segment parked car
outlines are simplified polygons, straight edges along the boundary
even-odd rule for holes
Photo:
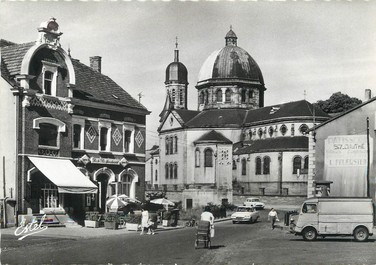
[[[236,212],[231,215],[232,222],[235,223],[245,222],[252,223],[257,222],[257,221],[260,217],[259,213],[254,207],[248,206],[238,206],[236,210]]]
[[[257,209],[263,209],[265,208],[265,204],[262,202],[261,202],[259,198],[250,197],[252,198],[247,198],[245,202],[243,203],[245,207],[246,206],[251,206]]]

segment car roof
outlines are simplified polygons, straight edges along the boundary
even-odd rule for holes
[[[239,206],[236,208],[253,208],[255,207],[249,206]]]

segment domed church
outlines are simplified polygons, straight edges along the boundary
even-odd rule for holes
[[[233,195],[280,196],[303,196],[307,194],[308,160],[308,136],[306,132],[315,125],[329,119],[328,115],[305,100],[264,107],[265,82],[260,67],[247,51],[238,46],[238,39],[232,27],[225,37],[225,46],[209,55],[202,65],[196,86],[198,99],[198,110],[187,110],[188,70],[179,59],[179,52],[177,44],[174,53],[174,61],[166,67],[166,100],[160,116],[159,137],[159,152],[153,151],[149,166],[148,191],[164,191],[170,200],[182,202],[183,208],[188,209],[212,203],[233,202]]]

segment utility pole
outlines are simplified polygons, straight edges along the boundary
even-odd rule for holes
[[[368,116],[366,120],[367,128],[367,197],[370,197],[370,151],[369,134],[369,118]]]

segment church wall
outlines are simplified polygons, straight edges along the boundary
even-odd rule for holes
[[[187,147],[186,149],[186,134],[183,130],[179,131],[165,132],[160,135],[160,156],[158,183],[162,185],[167,184],[176,185],[185,183],[186,175],[186,165],[185,161]],[[166,154],[166,137],[171,137],[172,135],[174,140],[176,135],[178,142],[177,140],[178,145],[177,152],[175,153],[175,146],[174,148],[174,154]],[[170,178],[166,179],[166,163],[171,164],[178,164],[178,171],[177,178]],[[174,142],[174,147],[175,145],[175,140]]]
[[[16,145],[17,141],[17,120],[16,113],[18,97],[14,96],[10,90],[11,86],[2,77],[0,80],[0,96],[1,100],[0,109],[0,113],[5,114],[1,116],[0,123],[1,132],[0,143],[0,168],[1,172],[5,172],[5,184],[2,178],[0,182],[0,198],[11,197],[10,190],[11,188],[12,190],[13,199],[15,195],[16,178],[17,156],[17,149]],[[6,194],[4,194],[4,184],[5,186],[5,190]],[[5,159],[5,164],[3,163],[3,159]]]

